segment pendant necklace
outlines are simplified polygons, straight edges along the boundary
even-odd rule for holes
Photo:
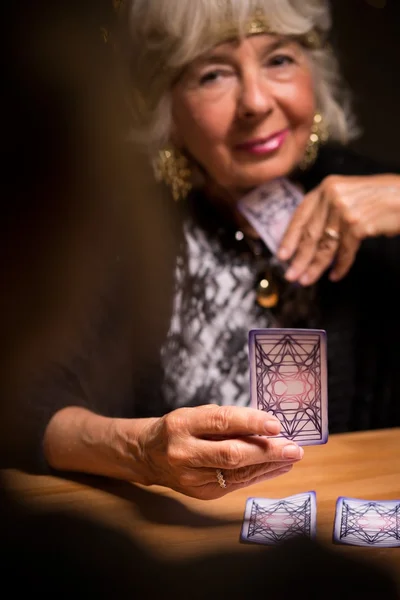
[[[236,241],[245,243],[248,248],[255,259],[257,275],[255,285],[256,301],[259,306],[269,309],[274,308],[278,305],[281,294],[280,290],[283,272],[282,265],[274,256],[270,254],[264,243],[259,239],[252,238],[246,235],[239,229],[235,234]]]

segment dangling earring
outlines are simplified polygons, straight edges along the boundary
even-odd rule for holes
[[[320,145],[328,140],[329,136],[328,131],[324,123],[322,115],[319,113],[315,113],[313,123],[309,139],[304,156],[299,166],[301,170],[306,170],[313,165],[318,155]]]
[[[191,178],[192,173],[188,159],[178,150],[174,148],[168,148],[159,151],[158,156],[154,161],[153,166],[157,181],[163,182],[171,189],[172,195],[175,201],[184,200],[192,188]]]

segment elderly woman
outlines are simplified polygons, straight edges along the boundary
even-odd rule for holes
[[[163,356],[165,374],[164,393],[170,407],[208,403],[246,405],[248,401],[247,331],[252,328],[284,325],[328,328],[330,335],[330,431],[388,425],[393,422],[395,407],[384,371],[385,343],[379,341],[379,360],[370,376],[359,372],[368,369],[365,355],[371,348],[372,313],[359,314],[357,306],[372,299],[371,312],[377,315],[380,294],[385,295],[388,309],[391,301],[387,280],[397,281],[393,268],[398,241],[376,240],[361,245],[362,239],[397,235],[400,231],[400,178],[351,154],[344,146],[355,132],[346,96],[339,84],[337,64],[327,41],[330,20],[327,2],[293,0],[200,2],[156,3],[138,0],[128,5],[132,77],[138,87],[134,97],[157,174],[171,189],[173,197],[182,201],[185,243],[177,271],[177,288],[173,317]],[[282,278],[273,258],[237,209],[238,201],[251,189],[281,177],[290,177],[306,196],[294,216],[277,256],[291,264]],[[268,295],[259,284],[268,274]],[[344,278],[359,254],[350,276]],[[372,407],[374,402],[385,404],[385,408]],[[327,277],[322,275],[333,265]]]
[[[140,385],[133,388],[132,343],[122,319],[127,302],[119,302],[116,290],[106,327],[99,321],[87,347],[83,343],[84,360],[73,360],[44,392],[49,408],[41,413],[45,460],[53,469],[96,473],[150,484],[160,484],[200,498],[214,498],[241,487],[285,473],[303,456],[303,450],[287,440],[275,437],[280,427],[274,418],[247,407],[249,400],[247,337],[248,329],[273,326],[324,327],[329,333],[329,419],[331,432],[399,424],[397,365],[400,351],[389,344],[399,329],[396,307],[399,239],[387,239],[400,233],[400,177],[350,153],[344,146],[353,133],[351,117],[339,81],[335,59],[327,43],[330,21],[327,3],[314,0],[134,0],[126,3],[123,18],[127,25],[131,73],[135,86],[132,98],[136,140],[142,141],[158,176],[169,186],[182,222],[182,237],[175,270],[175,292],[168,332],[161,351],[161,378],[150,367],[135,376]],[[238,210],[238,201],[249,191],[282,177],[289,178],[305,195],[290,224],[277,256],[273,257]],[[268,277],[273,294],[267,294],[259,281]],[[283,274],[281,264],[290,264]]]

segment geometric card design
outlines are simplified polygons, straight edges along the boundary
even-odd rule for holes
[[[278,544],[292,538],[301,536],[310,538],[314,538],[316,534],[316,497],[314,491],[281,499],[251,498],[247,500],[241,535],[241,541],[251,543],[270,545]]]
[[[309,445],[326,443],[328,436],[327,407],[327,382],[326,341],[325,332],[319,330],[270,329],[251,331],[249,335],[251,406],[272,414],[281,422],[282,430],[280,436],[302,445]]]
[[[286,178],[278,178],[263,185],[253,190],[240,200],[237,207],[267,246],[273,255],[276,254],[296,208],[302,201],[304,196],[299,189],[295,186]]]
[[[342,497],[337,500],[333,539],[335,543],[371,547],[400,547],[400,501],[374,501]]]

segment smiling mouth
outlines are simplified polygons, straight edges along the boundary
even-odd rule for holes
[[[235,149],[240,151],[249,152],[255,154],[264,154],[276,151],[282,146],[289,132],[289,129],[285,129],[275,133],[271,136],[264,138],[260,138],[249,141],[235,146]]]

